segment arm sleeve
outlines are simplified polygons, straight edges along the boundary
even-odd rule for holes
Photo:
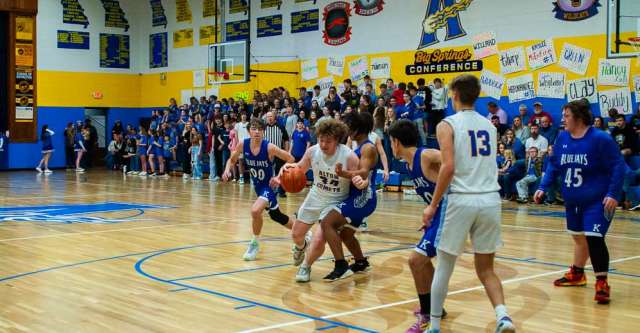
[[[56,133],[50,129],[47,129],[47,130],[50,134],[52,136]]]
[[[601,148],[602,160],[606,170],[610,170],[610,180],[608,190],[606,196],[613,198],[619,201],[621,198],[624,178],[627,167],[616,142],[612,138],[606,137],[601,145],[602,149]]]
[[[558,176],[559,170],[557,167],[557,156],[553,156],[548,159],[548,162],[546,168],[544,171],[544,175],[541,181],[538,189],[546,193],[548,188],[552,185],[554,181]]]

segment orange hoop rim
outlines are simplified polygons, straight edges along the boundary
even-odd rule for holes
[[[634,44],[638,45],[639,47],[640,45],[640,37],[631,37],[629,38],[628,39],[629,43],[633,45]]]
[[[229,78],[229,73],[227,72],[209,72],[209,75],[211,75],[217,78],[221,78],[225,80],[228,80]]]

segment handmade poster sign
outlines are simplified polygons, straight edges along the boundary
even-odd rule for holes
[[[615,108],[620,114],[627,115],[631,115],[633,112],[631,100],[631,96],[629,88],[625,86],[625,88],[603,91],[599,92],[598,97],[600,108],[601,114],[606,114],[606,112],[612,108]]]
[[[474,51],[474,59],[481,59],[498,53],[498,47],[496,39],[496,36],[494,32],[485,32],[472,37],[472,43]]]
[[[534,70],[548,66],[557,62],[554,45],[552,39],[548,39],[527,47],[527,56],[530,68]]]
[[[327,72],[330,74],[338,76],[342,76],[343,75],[344,67],[344,61],[345,61],[344,57],[329,57],[327,60]]]
[[[537,96],[540,97],[553,98],[564,99],[565,95],[565,73],[545,72],[540,72],[538,76],[537,92]]]
[[[567,43],[565,43],[561,52],[559,59],[559,66],[563,67],[572,72],[578,74],[583,75],[586,73],[591,57],[592,50],[583,48]]]
[[[391,77],[391,61],[389,57],[383,57],[379,58],[372,58],[371,65],[371,75],[370,73],[372,79],[385,79]]]
[[[500,59],[501,73],[502,75],[523,71],[526,69],[525,56],[524,48],[520,46],[513,48],[500,52]]]
[[[493,98],[499,100],[502,95],[502,91],[504,86],[505,80],[503,76],[499,75],[487,70],[482,70],[480,79],[482,92],[484,92],[488,96]]]
[[[572,101],[580,99],[585,98],[591,103],[598,103],[598,97],[596,81],[595,77],[588,77],[575,80],[568,81],[566,85],[567,89],[567,97],[568,101]]]
[[[352,81],[356,81],[363,80],[364,76],[369,75],[368,60],[367,56],[363,56],[354,60],[350,62],[349,67],[350,76]]]
[[[603,58],[599,59],[598,76],[598,85],[623,86],[628,86],[630,77],[630,59],[608,59]]]
[[[320,86],[320,95],[324,98],[326,98],[329,94],[329,90],[333,85],[333,78],[332,76],[328,76],[317,81],[317,85]]]
[[[315,79],[319,77],[318,71],[317,58],[312,58],[314,59],[310,59],[303,61],[301,65],[302,69],[302,79],[303,81],[307,81]]]
[[[509,100],[510,103],[514,103],[534,98],[535,96],[535,88],[533,76],[532,74],[527,74],[520,76],[507,80],[507,85]]]

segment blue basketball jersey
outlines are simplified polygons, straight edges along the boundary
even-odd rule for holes
[[[413,182],[415,186],[416,193],[423,199],[425,203],[430,204],[436,187],[435,183],[427,179],[424,175],[421,164],[421,154],[425,148],[418,148],[415,153],[412,166],[409,171],[409,175]]]
[[[269,187],[269,182],[273,175],[274,166],[273,161],[269,159],[268,148],[269,143],[267,140],[263,139],[260,146],[260,152],[255,156],[251,151],[250,143],[251,139],[248,138],[243,141],[243,148],[244,160],[249,169],[252,179],[253,184],[257,188]]]
[[[375,164],[374,164],[369,172],[368,177],[370,188],[373,189],[374,196],[375,196],[376,188],[376,175],[378,166],[377,165],[377,160]],[[368,139],[365,141],[354,150],[354,152],[360,160],[362,154],[361,150],[364,145],[369,144],[373,145],[375,149],[375,144],[370,141]],[[360,193],[364,191],[365,190],[359,190],[352,185],[352,189],[360,192]]]
[[[601,202],[606,195],[620,200],[626,165],[617,144],[608,133],[591,128],[590,127],[582,138],[574,139],[567,131],[562,131],[558,136],[554,145],[553,154],[550,159],[543,179],[540,185],[541,190],[546,191],[554,180],[560,175],[562,182],[562,191],[565,202],[571,204],[589,204],[595,202]]]

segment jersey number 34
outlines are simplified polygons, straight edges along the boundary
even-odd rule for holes
[[[468,133],[470,138],[471,148],[471,153],[472,157],[477,157],[478,155],[483,156],[490,156],[491,152],[490,139],[489,133],[485,130],[475,131],[470,130]]]

